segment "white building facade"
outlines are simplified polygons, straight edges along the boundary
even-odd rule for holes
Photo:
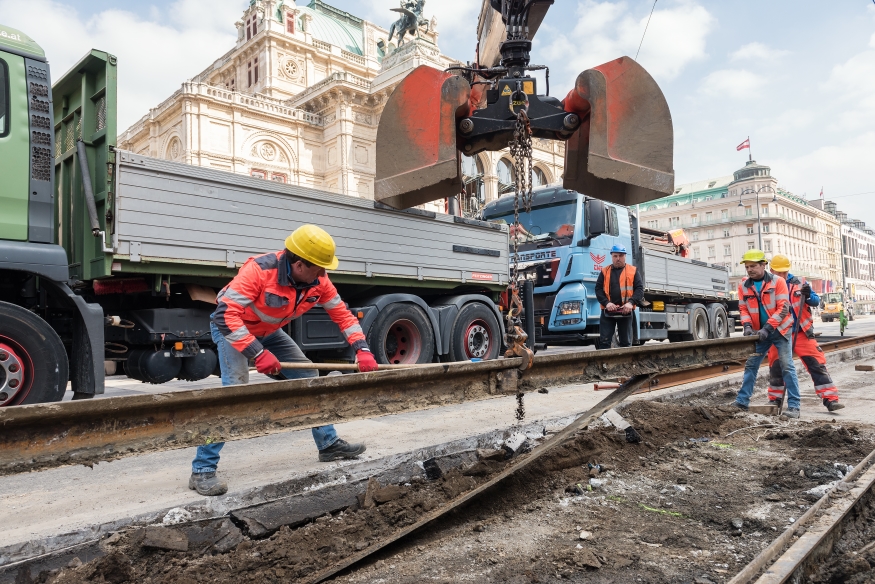
[[[665,230],[682,227],[690,240],[694,259],[729,267],[733,291],[746,274],[739,262],[745,251],[757,248],[763,250],[768,258],[776,254],[786,254],[793,262],[792,273],[807,279],[817,293],[840,290],[842,283],[842,248],[841,225],[835,216],[778,186],[778,180],[772,176],[769,167],[751,161],[732,175],[678,186],[671,196],[639,206],[641,226]]]
[[[371,199],[374,192],[377,126],[387,98],[402,79],[417,66],[426,65],[442,69],[458,63],[440,53],[434,18],[428,31],[398,47],[388,41],[388,30],[317,0],[305,6],[290,0],[251,0],[237,25],[238,37],[235,46],[119,136],[119,148],[150,156]],[[462,158],[468,198],[462,204],[469,213],[510,189],[513,182],[513,161],[505,151]],[[545,184],[560,181],[564,158],[564,143],[534,140],[535,183]],[[444,202],[436,202],[433,207],[443,210]]]

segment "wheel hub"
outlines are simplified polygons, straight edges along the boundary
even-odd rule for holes
[[[14,350],[6,344],[0,343],[0,406],[4,406],[10,403],[24,386],[25,370],[24,362],[18,356]]]
[[[488,354],[490,346],[490,336],[489,331],[481,321],[476,321],[470,324],[466,332],[466,353],[469,358],[481,358]]]
[[[421,333],[414,323],[405,319],[401,319],[392,324],[387,333],[385,344],[385,350],[387,359],[390,364],[410,364],[418,362],[422,348],[422,342]]]

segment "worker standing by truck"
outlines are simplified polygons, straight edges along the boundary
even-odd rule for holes
[[[769,349],[774,347],[777,352],[782,376],[785,382],[788,396],[788,408],[781,416],[799,419],[801,402],[797,376],[793,361],[790,337],[792,330],[793,320],[790,314],[790,302],[786,281],[767,272],[765,255],[761,250],[751,249],[744,253],[741,263],[745,266],[748,277],[738,284],[739,309],[745,336],[758,336],[755,352],[746,362],[742,385],[734,403],[738,408],[747,411],[759,368]]]
[[[632,330],[633,312],[643,299],[644,291],[643,282],[635,267],[626,263],[627,250],[623,245],[614,245],[611,249],[611,265],[603,268],[596,282],[595,293],[602,309],[599,325],[599,349],[611,349],[613,335],[616,329],[620,347],[630,347],[632,340]]]
[[[786,281],[790,300],[790,309],[794,324],[793,329],[792,348],[795,355],[799,357],[809,373],[815,386],[815,392],[830,412],[843,409],[844,405],[839,403],[837,389],[826,368],[826,358],[814,336],[812,308],[820,305],[820,297],[811,290],[810,284],[801,282],[799,278],[790,273],[791,261],[786,255],[777,254],[770,260],[770,270],[773,275]],[[768,393],[770,404],[781,405],[785,388],[784,382],[776,348],[772,347],[768,352],[770,379]]]
[[[284,250],[250,258],[235,277],[217,296],[217,310],[211,316],[211,335],[217,347],[223,385],[246,384],[249,380],[249,360],[253,358],[258,372],[270,375],[281,375],[287,379],[314,377],[318,376],[317,370],[282,370],[281,362],[310,362],[292,339],[280,329],[315,306],[321,306],[339,327],[347,341],[356,352],[356,361],[361,372],[374,371],[378,368],[358,321],[346,307],[325,271],[337,268],[339,262],[335,255],[335,243],[328,233],[315,225],[302,225],[286,239]],[[214,442],[198,447],[188,487],[203,495],[221,495],[227,491],[227,484],[216,476],[216,471],[223,442]],[[338,437],[333,425],[312,428],[320,461],[327,462],[342,458],[354,458],[365,451],[365,444],[349,444]]]

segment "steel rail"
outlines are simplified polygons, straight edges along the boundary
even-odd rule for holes
[[[743,372],[745,364],[726,364],[689,370],[678,371],[660,375],[652,379],[648,387],[640,389],[637,393],[647,393],[657,390],[661,390],[686,384]],[[855,347],[875,343],[875,334],[856,337],[848,337],[843,339],[819,344],[824,353],[831,353],[849,349]],[[760,368],[768,367],[768,361],[764,360]],[[609,385],[603,389],[609,389]],[[795,356],[796,361],[800,359]]]
[[[785,582],[798,575],[797,571],[805,569],[813,558],[825,555],[823,548],[830,547],[830,552],[835,539],[835,529],[840,525],[850,512],[872,488],[875,483],[875,466],[870,466],[875,460],[874,450],[838,483],[818,500],[793,524],[789,527],[735,576],[730,580],[728,584],[747,584],[765,569],[760,578],[756,579],[756,584],[777,584]],[[850,497],[839,501],[827,508],[823,515],[788,549],[774,563],[768,565],[792,540],[797,530],[811,521],[830,499],[840,497],[844,491],[850,492]],[[803,574],[800,579],[793,581],[805,581]]]
[[[548,387],[699,368],[706,365],[743,362],[754,350],[754,338],[733,338],[671,344],[536,356],[532,367],[520,372],[520,358],[460,364],[438,364],[428,367],[231,386],[166,393],[0,408],[0,474],[71,464],[87,464],[137,453],[197,446],[208,440],[237,440],[285,431],[511,395]]]

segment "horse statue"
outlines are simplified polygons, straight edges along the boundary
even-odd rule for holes
[[[428,33],[430,25],[429,20],[422,17],[425,0],[401,0],[401,7],[390,10],[401,13],[401,17],[390,26],[388,43],[390,42],[397,31],[398,39],[397,47],[401,47],[406,40],[405,37],[408,32],[415,38],[419,37],[419,31],[420,27],[425,26]]]

